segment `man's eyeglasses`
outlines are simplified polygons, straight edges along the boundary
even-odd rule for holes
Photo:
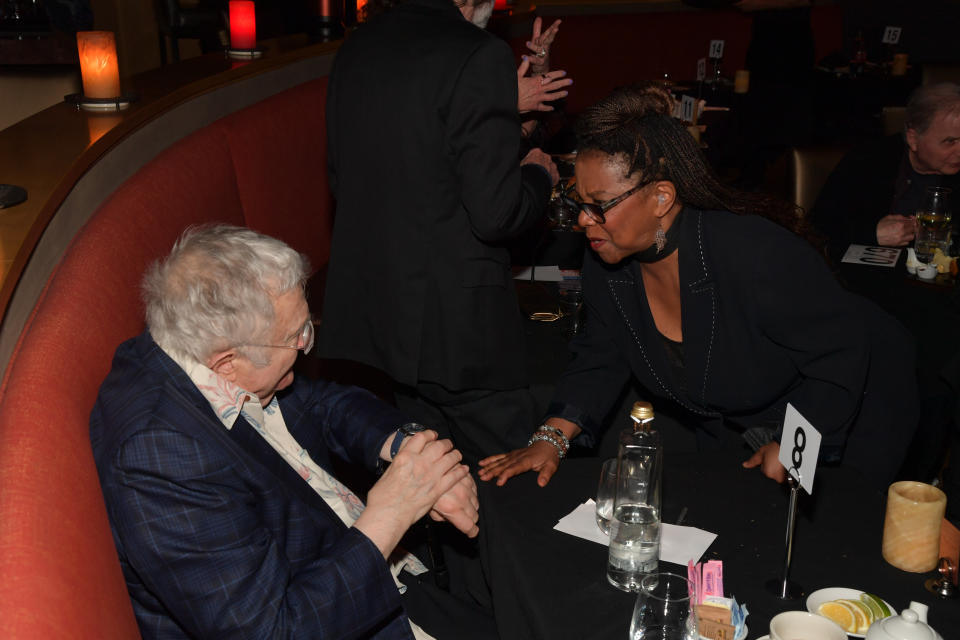
[[[257,344],[248,343],[240,346],[248,346],[274,348],[279,348],[301,350],[306,354],[310,352],[314,344],[314,329],[312,320],[308,319],[304,325],[297,339],[296,345],[279,345]]]

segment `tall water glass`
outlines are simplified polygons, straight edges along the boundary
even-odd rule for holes
[[[655,431],[637,431],[622,433],[618,457],[617,488],[611,525],[607,569],[608,581],[619,589],[627,591],[638,591],[644,575],[657,571],[660,545],[660,487],[662,456],[659,433]]]
[[[606,534],[610,534],[610,523],[613,516],[613,504],[616,491],[617,471],[617,458],[612,458],[605,461],[602,466],[595,504],[596,504],[596,518],[599,528]]]
[[[652,573],[643,579],[637,598],[631,623],[629,640],[696,640],[699,636],[695,617],[691,610],[689,584],[686,578],[679,575],[668,573]]]
[[[928,187],[924,203],[917,211],[917,221],[918,225],[915,243],[915,249],[918,260],[923,263],[930,263],[938,247],[947,256],[950,247],[952,224],[952,213],[949,201],[951,189],[943,187]]]

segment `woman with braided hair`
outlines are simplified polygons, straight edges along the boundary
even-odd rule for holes
[[[799,235],[774,222],[796,220],[792,206],[722,186],[711,172],[694,140],[671,114],[672,101],[660,88],[647,84],[622,88],[586,111],[577,124],[578,152],[575,168],[581,222],[590,247],[583,265],[584,330],[571,341],[572,359],[558,383],[544,423],[534,433],[528,447],[481,460],[480,479],[503,483],[513,475],[534,469],[542,486],[549,481],[574,438],[589,448],[601,437],[605,419],[631,376],[637,379],[656,403],[665,401],[686,411],[701,448],[745,445],[739,435],[770,434],[743,466],[760,467],[766,476],[782,482],[786,472],[778,461],[778,438],[788,401],[822,433],[820,460],[851,466],[881,488],[894,479],[916,426],[917,404],[912,338],[896,321],[871,303],[841,288],[816,250]]]

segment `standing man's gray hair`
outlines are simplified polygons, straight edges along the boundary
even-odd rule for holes
[[[175,244],[169,255],[150,266],[142,282],[147,325],[154,340],[165,349],[177,351],[204,363],[210,354],[229,348],[264,341],[274,320],[273,298],[296,288],[303,290],[310,269],[305,257],[281,241],[246,228],[227,225],[188,228]],[[262,354],[248,348],[240,350],[257,365],[266,364]]]

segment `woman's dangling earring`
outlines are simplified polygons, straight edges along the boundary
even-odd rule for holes
[[[658,254],[662,251],[666,244],[667,240],[665,233],[662,227],[658,222],[658,227],[655,233],[655,242]]]

